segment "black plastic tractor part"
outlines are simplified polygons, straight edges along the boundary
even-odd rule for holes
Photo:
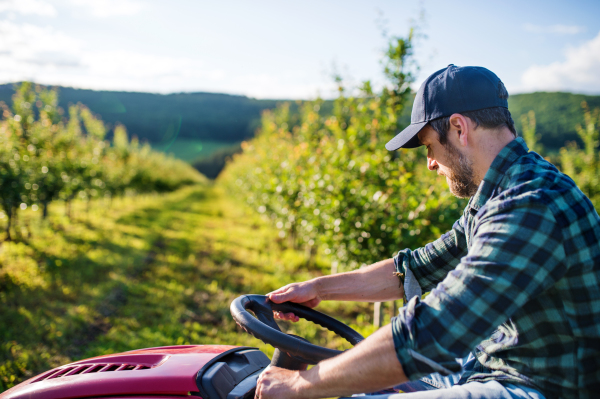
[[[253,399],[258,377],[263,370],[270,364],[269,358],[263,353],[256,348],[238,347],[226,352],[216,357],[206,364],[197,374],[196,381],[201,397],[205,399]]]

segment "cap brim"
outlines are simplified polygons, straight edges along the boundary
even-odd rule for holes
[[[390,151],[394,151],[400,148],[414,148],[418,147],[422,145],[418,139],[417,135],[429,121],[423,121],[425,122],[414,123],[410,125],[403,130],[399,133],[391,140],[385,145],[386,149]]]

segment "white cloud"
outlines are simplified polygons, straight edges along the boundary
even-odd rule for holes
[[[121,16],[134,15],[141,11],[144,5],[139,1],[135,0],[70,0],[69,2],[74,5],[88,8],[91,14],[96,17],[104,18],[114,16]]]
[[[30,14],[54,17],[57,13],[53,5],[46,1],[42,0],[0,0],[0,13],[5,12],[14,12],[27,15]]]
[[[320,94],[329,97],[335,96],[335,89],[328,78],[316,82],[310,73],[302,69],[287,69],[275,74],[254,71],[236,72],[234,68],[212,66],[193,56],[172,57],[161,54],[149,54],[121,48],[105,51],[95,49],[80,38],[71,36],[53,26],[40,26],[29,23],[0,19],[0,83],[28,80],[41,84],[69,86],[100,90],[119,90],[170,93],[180,91],[186,92],[199,91],[227,92],[261,98],[312,98]]]
[[[522,27],[527,31],[535,33],[547,33],[563,35],[572,35],[580,33],[585,31],[585,27],[574,25],[567,25],[559,24],[547,26],[544,26],[527,23]]]
[[[572,47],[565,49],[565,60],[555,62],[548,65],[534,65],[528,68],[522,76],[523,89],[526,91],[540,90],[547,91],[563,91],[584,92],[593,93],[600,92],[600,65],[600,32],[596,37],[578,47]]]
[[[257,98],[268,99],[288,99],[301,98],[305,99],[314,98],[321,96],[328,98],[334,97],[337,94],[335,85],[331,82],[316,82],[303,71],[295,70],[289,70],[279,74],[260,73],[237,75],[223,82],[217,82],[213,90],[216,91],[226,91],[232,93],[237,93]]]
[[[167,57],[124,50],[98,51],[87,47],[83,41],[69,36],[51,27],[43,27],[5,20],[0,22],[0,78],[0,82],[12,82],[24,80],[31,80],[39,83],[97,89],[170,92],[176,87],[188,91],[190,86],[202,82],[218,82],[223,80],[225,75],[221,70],[208,69],[198,60],[182,57]]]
[[[18,24],[5,20],[0,22],[0,35],[2,39],[0,43],[0,81],[11,81],[28,79],[36,75],[36,71],[60,68],[71,68],[77,65],[78,61],[77,52],[81,47],[81,42],[49,27],[42,27],[29,24]]]
[[[218,81],[224,78],[224,72],[217,70],[205,68],[201,61],[183,57],[167,57],[156,55],[139,53],[121,50],[99,52],[95,51],[84,52],[81,57],[81,62],[84,67],[81,74],[77,76],[66,76],[62,78],[69,81],[73,86],[101,89],[148,91],[168,92],[173,91],[172,87],[180,86],[183,91],[186,85],[199,80],[207,80]]]

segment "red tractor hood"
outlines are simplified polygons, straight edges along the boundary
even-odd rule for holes
[[[191,393],[198,395],[199,390],[196,380],[199,371],[212,360],[232,352],[248,348],[232,346],[212,345],[188,345],[150,348],[92,358],[68,364],[38,375],[0,394],[0,399],[57,399],[95,397],[101,396],[114,398],[135,395],[136,399],[152,395],[153,399],[187,396]]]

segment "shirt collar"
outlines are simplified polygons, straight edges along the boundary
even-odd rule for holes
[[[469,202],[469,207],[477,211],[491,198],[502,180],[509,167],[520,157],[527,154],[529,150],[524,140],[520,137],[511,141],[501,150],[492,163],[476,193]]]

